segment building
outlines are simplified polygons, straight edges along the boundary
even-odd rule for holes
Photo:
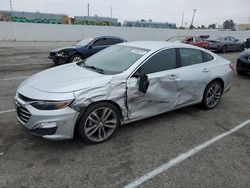
[[[176,29],[176,25],[175,23],[161,22],[153,22],[152,20],[146,21],[147,20],[143,20],[139,21],[124,21],[123,26],[126,27],[137,27],[154,28],[159,28],[172,29]]]
[[[35,12],[30,12],[8,11],[1,11],[0,9],[0,21],[11,21],[15,22],[34,23],[38,23],[57,24],[64,24],[65,20],[67,20],[68,16],[63,14],[54,14]]]
[[[96,15],[94,16],[75,16],[74,19],[75,24],[88,25],[102,25],[113,26],[117,26],[118,24],[118,19],[116,18],[103,17],[99,17]]]
[[[236,30],[250,30],[250,23],[246,24],[237,24],[236,26]]]

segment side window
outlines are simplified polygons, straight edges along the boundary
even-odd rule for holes
[[[105,42],[105,45],[113,45],[123,42],[122,40],[114,38],[107,38]]]
[[[186,48],[182,48],[181,50],[180,48],[180,55],[182,66],[182,67],[187,66],[203,63],[203,59],[202,52],[199,50]]]
[[[214,60],[214,57],[211,55],[205,52],[201,52],[203,53],[203,56],[204,62],[208,62]]]
[[[168,50],[161,51],[154,55],[142,65],[140,69],[142,75],[143,74],[148,74],[157,72],[164,71],[176,68],[176,50],[174,49],[166,49]]]
[[[108,39],[103,38],[102,39],[98,39],[91,45],[94,46],[101,46],[106,45],[106,40]]]

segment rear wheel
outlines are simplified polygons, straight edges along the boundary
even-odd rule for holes
[[[219,102],[221,98],[223,89],[222,88],[222,84],[218,81],[212,81],[206,88],[203,97],[202,104],[205,109],[209,110],[214,108]]]
[[[105,102],[101,102],[90,106],[85,112],[81,118],[79,123],[78,130],[80,135],[86,142],[94,144],[100,143],[105,141],[109,139],[115,132],[118,128],[120,124],[120,118],[121,118],[120,114],[118,110],[113,104]]]
[[[238,52],[239,51],[240,52],[244,50],[245,46],[244,48],[244,45],[243,45],[239,46]]]

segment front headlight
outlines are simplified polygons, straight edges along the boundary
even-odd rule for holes
[[[42,110],[55,110],[62,109],[68,106],[72,103],[72,100],[68,101],[39,101],[31,103],[32,106],[37,109]]]
[[[62,57],[66,56],[66,53],[64,52],[59,52],[55,54],[57,55],[55,56]]]

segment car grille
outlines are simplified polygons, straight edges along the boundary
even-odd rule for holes
[[[27,123],[29,120],[31,116],[31,114],[25,107],[21,106],[18,104],[16,104],[16,109],[18,118],[24,123]]]
[[[26,124],[29,120],[31,116],[31,114],[25,107],[18,103],[20,102],[16,101],[16,109],[18,118],[24,123]],[[25,102],[30,102],[34,101],[34,100],[24,96],[18,93],[18,98],[22,99]]]

